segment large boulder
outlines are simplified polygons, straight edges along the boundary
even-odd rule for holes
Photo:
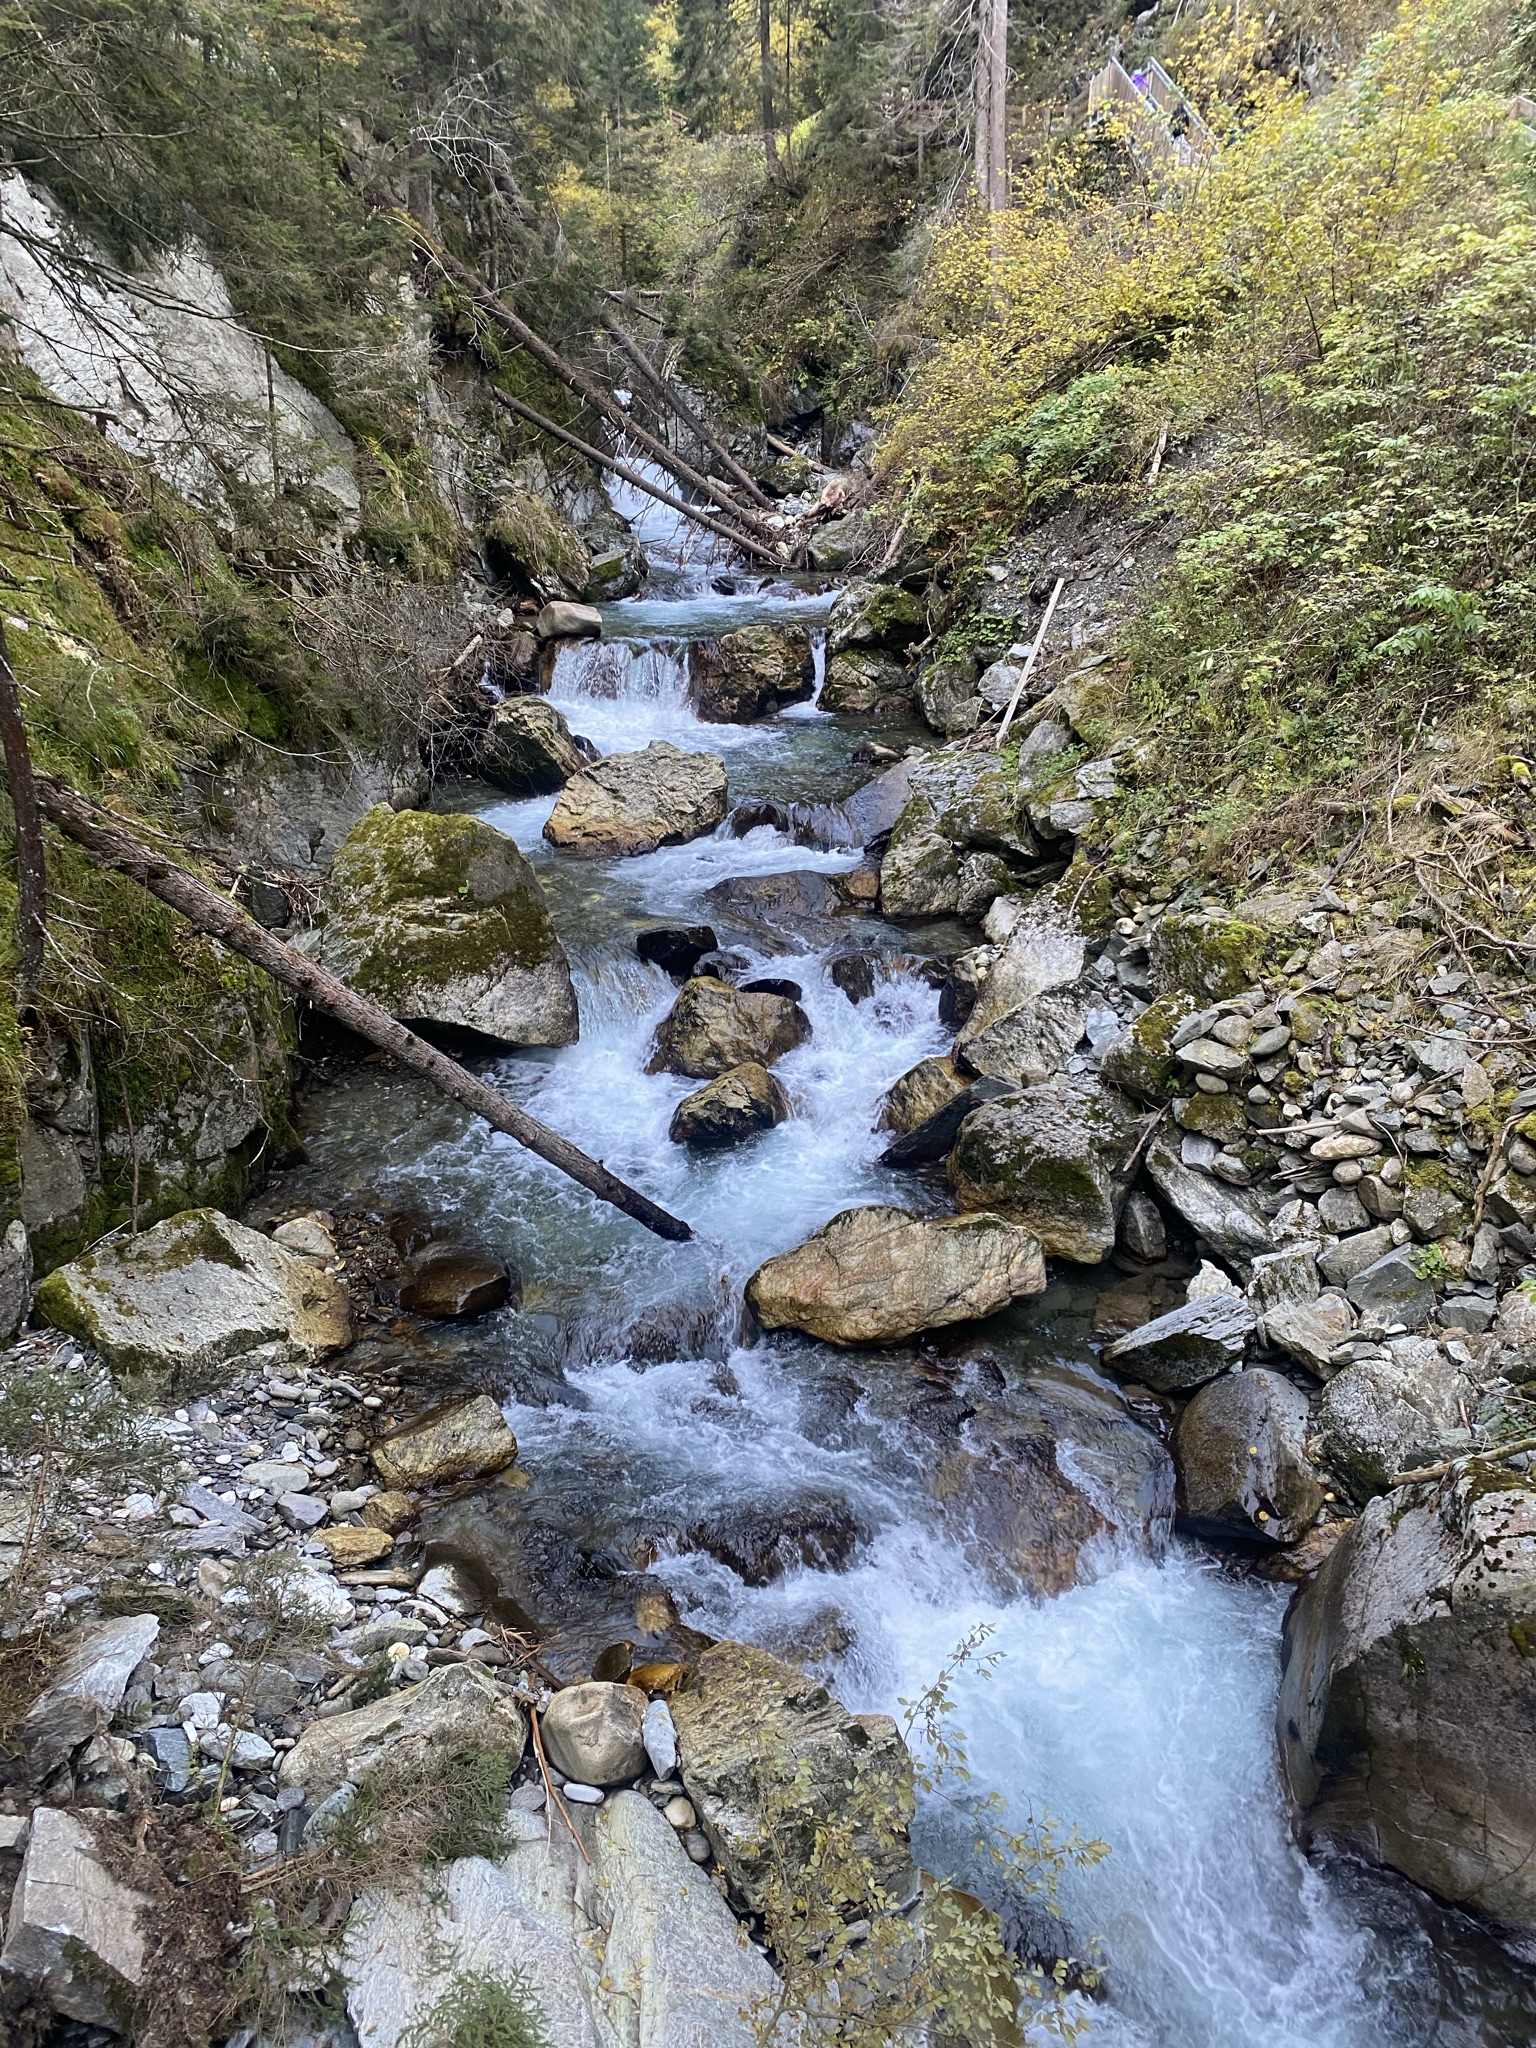
[[[857,580],[846,584],[836,599],[828,621],[828,653],[834,657],[850,649],[883,649],[900,656],[926,636],[928,629],[926,607],[920,598],[896,584]]]
[[[885,651],[855,646],[829,658],[819,704],[824,710],[844,714],[860,714],[875,718],[899,717],[911,709],[911,680],[901,661]]]
[[[1085,948],[1082,936],[1046,919],[1029,919],[1016,925],[997,954],[956,1042],[957,1055],[970,1071],[1032,1082],[1059,1069],[1081,1039],[1091,996],[1084,985]]]
[[[1344,1841],[1450,1902],[1530,1936],[1536,1922],[1536,1490],[1508,1467],[1471,1465],[1441,1481],[1372,1500],[1291,1610],[1286,1629],[1278,1727],[1286,1773],[1310,1834]]]
[[[563,1826],[551,1828],[546,1815],[512,1811],[505,1822],[512,1850],[500,1863],[469,1856],[449,1863],[434,1883],[366,1891],[346,1925],[342,1958],[348,2012],[357,2036],[371,2048],[397,2048],[435,2035],[458,1987],[501,1984],[508,1992],[506,2024],[497,2041],[546,2041],[560,2048],[789,2048],[800,2035],[791,2018],[775,2025],[784,1985],[736,1921],[721,1895],[689,1859],[674,1830],[642,1793],[620,1791],[595,1810],[570,1809],[580,1845]],[[516,2030],[510,2016],[527,2000],[535,2014]]]
[[[391,1768],[413,1766],[440,1756],[445,1768],[454,1751],[477,1750],[505,1755],[514,1766],[521,1760],[527,1738],[527,1721],[515,1701],[474,1663],[440,1666],[418,1685],[406,1686],[357,1710],[309,1722],[278,1768],[280,1784],[302,1787],[314,1807],[345,1783],[361,1786],[388,1760]]]
[[[1390,1487],[1397,1472],[1416,1468],[1441,1456],[1445,1438],[1466,1428],[1464,1413],[1477,1392],[1469,1374],[1450,1360],[1432,1338],[1410,1337],[1394,1340],[1386,1352],[1351,1363],[1330,1380],[1320,1406],[1319,1420],[1325,1456],[1359,1500]]]
[[[675,1109],[668,1131],[672,1141],[699,1150],[717,1150],[735,1146],[783,1121],[790,1113],[789,1100],[779,1082],[759,1063],[749,1061],[737,1066],[685,1097]]]
[[[575,1042],[580,1027],[569,965],[532,869],[512,839],[474,816],[392,811],[382,804],[369,812],[350,833],[334,861],[318,955],[328,969],[402,1020],[466,1028],[505,1045],[563,1045]]]
[[[940,831],[932,807],[924,797],[910,799],[897,822],[881,860],[881,905],[883,913],[890,918],[934,916],[958,912],[961,890],[959,853]]]
[[[870,1878],[900,1897],[913,1883],[908,1829],[915,1807],[912,1763],[895,1724],[886,1715],[850,1715],[821,1685],[762,1650],[726,1640],[703,1653],[692,1685],[672,1700],[684,1784],[737,1899],[752,1912],[789,1900],[815,1857],[823,1831],[845,1829]],[[836,1856],[828,1860],[826,1876],[835,1883]]]
[[[878,1120],[878,1127],[904,1134],[915,1130],[957,1098],[968,1093],[970,1078],[961,1073],[950,1054],[925,1059],[899,1077],[887,1091]]]
[[[160,1622],[152,1613],[109,1618],[86,1628],[73,1642],[42,1694],[34,1701],[21,1726],[21,1739],[34,1763],[51,1766],[79,1744],[104,1731],[120,1704],[135,1669],[152,1651],[158,1639]]]
[[[765,1328],[795,1328],[840,1345],[901,1342],[925,1330],[992,1315],[1016,1299],[1044,1291],[1045,1267],[1040,1242],[1031,1232],[994,1214],[925,1218],[896,1207],[874,1206],[845,1211],[799,1246],[764,1263],[748,1281],[745,1298]]]
[[[725,767],[714,753],[687,753],[659,739],[637,753],[611,755],[589,766],[566,782],[543,833],[552,844],[582,858],[636,855],[703,836],[721,823],[728,807]]]
[[[975,1109],[962,1123],[950,1157],[949,1177],[958,1205],[964,1210],[989,1210],[1026,1225],[1049,1255],[1064,1257],[1094,1265],[1112,1250],[1130,1179],[1125,1163],[1135,1143],[1136,1126],[1124,1099],[1095,1085],[1060,1077]]]
[[[474,768],[481,778],[516,795],[533,795],[555,791],[587,766],[592,754],[588,743],[575,740],[562,714],[538,695],[509,696],[497,704],[476,749]]]
[[[1023,1590],[1035,1598],[1052,1597],[1077,1583],[1086,1569],[1088,1548],[1108,1537],[1146,1546],[1167,1507],[1172,1481],[1167,1454],[1152,1434],[1131,1420],[1121,1399],[1098,1387],[1054,1373],[1036,1375],[995,1402],[979,1403],[935,1468],[932,1485],[945,1517],[1003,1600]]]
[[[1297,1542],[1313,1524],[1322,1506],[1322,1490],[1305,1453],[1311,1411],[1305,1394],[1277,1373],[1256,1369],[1221,1376],[1198,1390],[1181,1415],[1173,1438],[1181,1517],[1194,1532],[1208,1538],[1281,1546]]]
[[[929,726],[945,737],[954,737],[976,730],[988,708],[978,691],[975,657],[950,657],[933,662],[923,669],[914,688],[919,710]]]
[[[968,898],[968,858],[983,853],[1034,861],[1039,852],[1022,808],[1016,767],[990,752],[936,756],[909,771],[909,797],[896,822],[881,866],[881,898],[886,914],[899,917],[949,913],[978,914]],[[993,867],[991,895],[1008,886],[1009,872],[999,858]]]
[[[1240,1361],[1257,1322],[1251,1305],[1236,1290],[1228,1289],[1193,1299],[1105,1346],[1100,1362],[1123,1380],[1141,1383],[1160,1393],[1183,1392],[1204,1384]]]
[[[786,996],[738,991],[708,975],[687,981],[672,1010],[658,1028],[652,1071],[666,1070],[692,1079],[713,1080],[747,1062],[767,1066],[811,1036],[810,1022],[798,1004]]]
[[[689,695],[699,718],[710,722],[743,723],[766,718],[785,706],[809,699],[814,687],[814,664],[809,633],[802,628],[766,625],[745,628],[715,638],[693,641],[688,650]]]
[[[132,1238],[107,1240],[46,1277],[37,1290],[34,1307],[43,1320],[93,1346],[113,1373],[148,1376],[170,1394],[216,1386],[254,1352],[263,1363],[310,1364],[349,1343],[352,1333],[347,1289],[319,1266],[213,1209],[187,1210]]]
[[[373,1464],[387,1486],[401,1490],[446,1484],[486,1477],[510,1466],[518,1456],[517,1440],[492,1396],[482,1394],[433,1409],[380,1439],[373,1447]]]

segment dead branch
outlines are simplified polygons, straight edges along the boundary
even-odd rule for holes
[[[755,479],[732,455],[667,377],[653,365],[641,347],[613,316],[601,315],[604,328],[651,387],[684,424],[694,433],[759,507],[772,511],[772,502]]]

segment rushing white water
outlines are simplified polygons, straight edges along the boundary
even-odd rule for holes
[[[534,1303],[586,1318],[590,1342],[570,1371],[571,1399],[507,1407],[529,1468],[622,1470],[658,1525],[682,1529],[748,1501],[816,1489],[845,1503],[863,1538],[844,1572],[798,1566],[767,1586],[750,1587],[715,1557],[678,1545],[655,1565],[698,1626],[821,1658],[851,1706],[901,1712],[980,1624],[1003,1657],[989,1675],[967,1665],[954,1685],[976,1787],[999,1790],[1016,1825],[1044,1811],[1110,1845],[1106,1860],[1069,1876],[1063,1902],[1076,1937],[1101,1939],[1108,1962],[1107,1995],[1088,2010],[1089,2042],[1124,2048],[1505,2048],[1533,2039],[1504,1983],[1447,2011],[1444,1967],[1420,1919],[1375,1882],[1310,1865],[1293,1843],[1276,1763],[1273,1720],[1283,1595],[1176,1543],[1158,1556],[1105,1544],[1095,1577],[1050,1601],[1003,1600],[935,1508],[925,1469],[933,1456],[883,1400],[847,1387],[841,1361],[811,1346],[731,1347],[730,1307],[752,1267],[859,1201],[924,1202],[921,1184],[879,1167],[878,1103],[896,1075],[948,1043],[927,984],[900,970],[856,1007],[830,981],[819,942],[785,950],[712,914],[705,893],[723,877],[851,867],[857,856],[798,847],[770,828],[714,837],[602,868],[553,855],[537,837],[551,801],[491,804],[483,813],[533,854],[576,962],[583,1032],[576,1047],[502,1062],[501,1081],[542,1117],[696,1226],[693,1245],[665,1246],[620,1221],[503,1138],[458,1127],[391,1129],[369,1169],[514,1254]],[[795,1115],[745,1148],[701,1157],[668,1143],[667,1123],[690,1082],[644,1071],[655,1026],[676,996],[666,976],[637,962],[628,938],[636,920],[708,918],[767,971],[800,982],[813,1036],[777,1065]],[[736,795],[760,792],[828,731],[820,721],[752,728],[701,726],[688,707],[677,645],[603,647],[562,657],[553,697],[576,729],[609,750],[659,736],[724,753]],[[713,1357],[632,1364],[623,1335],[637,1310],[679,1300],[718,1302],[723,1343]],[[1094,1380],[1082,1305],[1057,1288],[1020,1327],[1024,1359]],[[920,1815],[920,1849],[931,1868],[967,1874],[973,1828],[938,1796]],[[849,925],[865,943],[890,951],[899,934]]]

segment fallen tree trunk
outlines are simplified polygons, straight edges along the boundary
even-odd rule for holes
[[[639,488],[659,502],[767,564],[778,566],[780,558],[776,552],[745,534],[735,531],[710,515],[654,485],[641,473],[590,444],[520,400],[496,387],[491,387],[496,401],[516,416]]]
[[[771,512],[773,503],[757,482],[733,456],[665,375],[655,367],[634,338],[610,315],[602,315],[604,328],[663,401],[699,439],[760,508]]]
[[[692,1238],[690,1226],[669,1214],[392,1017],[389,1013],[269,933],[235,905],[164,854],[153,851],[64,782],[45,776],[36,782],[39,808],[62,832],[102,864],[134,880],[183,916],[194,928],[256,964],[316,1008],[372,1042],[471,1111],[661,1237],[680,1243]]]
[[[701,492],[750,531],[766,541],[766,530],[723,486],[696,469],[630,417],[607,392],[539,336],[512,308],[413,219],[412,226],[419,251],[465,291],[483,312],[621,433],[632,439],[679,482]]]

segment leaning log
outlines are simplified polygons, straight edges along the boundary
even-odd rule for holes
[[[777,566],[782,557],[762,544],[660,488],[639,472],[579,437],[524,402],[493,386],[491,395],[505,409],[548,436],[569,447],[650,495],[653,499],[767,564]]]
[[[766,542],[768,535],[755,516],[718,482],[692,466],[625,412],[614,398],[543,339],[474,272],[464,265],[413,218],[411,223],[418,251],[468,294],[476,307],[623,434],[630,438],[679,482],[704,494],[731,517]]]
[[[761,509],[772,512],[772,502],[752,475],[741,465],[662,371],[656,368],[638,342],[610,314],[602,316],[603,327],[661,400],[715,457],[725,470]]]
[[[147,847],[115,820],[58,778],[39,777],[35,786],[41,812],[98,862],[134,880],[183,916],[193,928],[253,962],[311,1005],[373,1043],[478,1116],[662,1238],[683,1243],[693,1236],[689,1225],[664,1210],[392,1017],[386,1010],[266,931],[237,906],[164,854]]]

